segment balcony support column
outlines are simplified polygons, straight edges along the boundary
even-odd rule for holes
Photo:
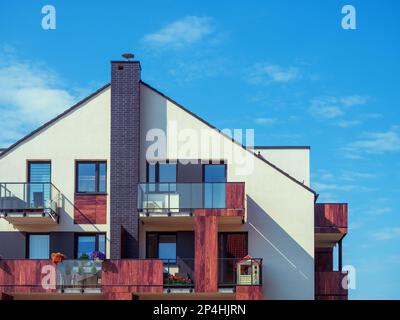
[[[217,264],[218,248],[218,218],[211,208],[211,210],[195,210],[195,271],[195,292],[218,292],[218,268]]]

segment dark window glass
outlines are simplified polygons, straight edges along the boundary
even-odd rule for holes
[[[77,193],[93,193],[106,192],[106,182],[107,168],[105,162],[77,162]]]
[[[99,236],[98,234],[98,251],[99,251],[105,254],[106,252],[106,236],[104,234],[100,234]]]
[[[146,257],[153,259],[162,259],[166,263],[176,263],[177,244],[176,243],[176,234],[149,233],[147,234],[146,253]]]
[[[159,237],[158,254],[158,258],[163,260],[164,262],[175,263],[176,261],[176,235],[160,235]]]
[[[106,163],[99,163],[99,192],[106,192]]]
[[[49,259],[50,244],[49,235],[29,235],[29,259]]]
[[[177,167],[176,163],[148,163],[147,177],[147,181],[149,184],[149,192],[172,192],[176,191],[176,187]]]
[[[172,183],[176,182],[176,164],[160,164],[159,167],[159,182],[165,182]]]
[[[96,236],[80,236],[79,235],[78,240],[77,257],[78,259],[82,257],[82,255],[86,255],[89,256],[92,252],[96,251]]]
[[[159,190],[163,192],[172,192],[176,191],[176,164],[159,164]]]
[[[78,166],[78,192],[96,192],[96,164],[94,163],[79,163]]]
[[[90,235],[78,235],[77,237],[76,246],[77,244],[76,253],[76,258],[81,258],[83,254],[84,255],[88,255],[90,258],[90,254],[95,251],[99,251],[105,254],[106,254],[106,238],[105,234],[92,234]]]
[[[156,181],[156,164],[154,163],[148,163],[148,182],[151,183],[155,183]]]
[[[226,166],[224,165],[205,165],[204,172],[204,181],[207,182],[226,182]]]
[[[149,233],[147,237],[147,258],[153,259],[157,259],[158,257],[158,234],[156,233]]]
[[[28,196],[28,202],[31,207],[40,208],[46,208],[50,207],[50,194],[51,186],[50,188],[51,176],[51,162],[28,162],[28,173],[29,171],[28,181],[29,183],[27,192]]]
[[[226,165],[205,165],[204,170],[204,179],[205,183],[204,186],[204,208],[226,208]]]

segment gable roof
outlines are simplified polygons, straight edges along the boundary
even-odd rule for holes
[[[141,80],[140,83],[163,97],[174,104],[206,125],[232,141],[232,142],[236,144],[255,157],[259,159],[291,180],[315,195],[315,202],[319,195],[312,189],[302,183],[263,157],[257,154],[249,149],[245,146],[223,132],[219,129],[186,108],[171,98],[148,84]],[[112,85],[108,83],[100,88],[65,111],[28,134],[7,148],[2,150],[0,153],[0,159],[26,140],[48,127],[58,120],[70,113],[81,106],[83,104],[100,93]]]
[[[18,146],[20,144],[41,131],[54,123],[61,118],[65,116],[81,106],[83,104],[110,86],[110,83],[108,83],[77,103],[52,119],[47,122],[38,128],[28,134],[7,148],[3,149],[0,149],[0,158],[1,158],[8,153]]]
[[[319,195],[312,189],[305,185],[301,182],[263,157],[259,155],[247,148],[242,144],[232,138],[225,133],[202,118],[192,112],[174,100],[158,90],[141,80],[142,84],[151,90],[157,93],[180,108],[194,117],[212,129],[215,130],[248,152],[255,157],[259,159],[291,180],[297,184],[301,186],[310,192],[314,194],[315,200],[316,201]]]

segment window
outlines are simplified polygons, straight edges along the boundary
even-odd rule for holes
[[[49,235],[43,234],[31,234],[29,235],[28,236],[28,258],[31,259],[49,259],[50,246],[50,242]]]
[[[151,163],[147,162],[147,181],[149,184],[149,191],[152,192],[158,191],[161,192],[172,192],[176,191],[177,171],[177,167],[176,163]]]
[[[91,253],[95,251],[99,251],[105,254],[106,252],[106,239],[105,234],[80,234],[82,235],[77,235],[76,240],[76,248],[75,257],[78,259],[82,257],[82,255],[86,255],[90,256]]]
[[[28,201],[30,207],[39,208],[45,208],[51,206],[49,205],[51,195],[50,194],[51,188],[50,184],[51,180],[51,162],[47,161],[28,161],[28,182],[29,184],[27,189]]]
[[[226,164],[210,164],[208,165],[204,165],[204,202],[204,208],[226,208]]]
[[[76,193],[106,193],[106,172],[107,174],[106,162],[77,162],[76,167]]]
[[[161,259],[165,262],[172,263],[176,263],[177,243],[176,239],[177,237],[175,233],[147,233],[147,250],[146,254],[147,258],[157,259]]]

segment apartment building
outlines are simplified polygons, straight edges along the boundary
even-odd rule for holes
[[[342,240],[347,232],[347,204],[317,204],[318,194],[310,188],[310,147],[245,147],[235,136],[219,130],[152,86],[141,80],[141,66],[138,60],[111,61],[111,82],[12,145],[0,151],[0,298],[5,299],[317,299],[347,299],[346,273],[341,271]],[[333,252],[338,249],[338,270],[334,271]]]

